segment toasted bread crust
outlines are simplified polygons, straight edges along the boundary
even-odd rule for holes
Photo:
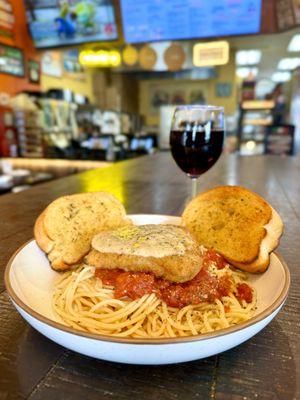
[[[265,227],[267,234],[263,240],[260,247],[260,251],[259,255],[253,262],[245,264],[232,261],[228,260],[231,264],[240,269],[248,272],[257,273],[261,273],[265,271],[268,267],[270,263],[270,253],[278,247],[280,238],[282,236],[284,228],[283,223],[278,213],[271,207],[272,211],[272,218],[268,224]]]
[[[51,266],[54,270],[58,270],[60,271],[69,269],[70,265],[64,263],[60,256],[54,252],[55,242],[50,239],[47,235],[44,228],[44,217],[45,213],[43,211],[37,219],[34,226],[34,236],[36,241],[38,245],[48,256]]]
[[[36,241],[38,245],[42,250],[48,254],[53,248],[54,244],[54,243],[47,235],[45,231],[43,223],[44,219],[44,212],[42,212],[38,217],[35,223],[34,228],[34,236]]]
[[[103,192],[96,192],[92,193],[85,193],[62,197],[57,199],[48,206],[36,221],[34,229],[34,234],[38,244],[48,255],[49,260],[53,269],[58,270],[65,270],[70,268],[75,264],[79,263],[89,250],[92,237],[103,230],[124,225],[130,223],[126,218],[126,213],[124,207],[114,196],[109,193]]]
[[[229,262],[235,267],[241,270],[252,273],[261,273],[266,271],[270,263],[270,256],[269,253],[266,259],[261,260],[259,257],[251,263],[246,264],[238,263],[233,261],[227,260]]]
[[[61,271],[65,270],[70,269],[71,266],[63,262],[62,258],[54,250],[55,246],[55,242],[50,239],[47,235],[44,228],[44,217],[45,213],[43,211],[37,219],[34,226],[34,236],[36,241],[38,245],[48,256],[50,263],[51,267],[55,270]]]
[[[208,248],[212,248],[221,254],[232,264],[238,266],[249,265],[259,258],[261,244],[267,233],[265,227],[272,218],[272,209],[266,201],[256,194],[244,188],[236,186],[220,186],[198,196],[189,203],[182,216],[183,223],[187,228],[194,235],[198,242]],[[265,256],[263,261],[259,261],[259,265],[256,263],[253,268],[258,270],[267,268],[268,262]]]

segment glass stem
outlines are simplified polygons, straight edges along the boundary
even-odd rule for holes
[[[192,179],[191,177],[192,183],[192,198],[194,198],[197,194],[197,184],[198,178],[193,177]]]

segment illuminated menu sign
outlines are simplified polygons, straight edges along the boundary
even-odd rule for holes
[[[121,8],[123,24],[123,29],[126,42],[133,43],[163,40],[168,40],[200,38],[246,34],[253,34],[260,32],[261,8],[261,0],[215,0],[211,1],[207,0],[170,0],[166,1],[158,0],[145,0],[141,1],[131,0],[121,0]]]
[[[23,77],[25,72],[24,67],[24,60],[23,53],[20,49],[6,45],[0,44],[0,73],[4,73],[16,76]]]

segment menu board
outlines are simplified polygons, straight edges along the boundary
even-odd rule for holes
[[[212,1],[204,0],[170,0],[166,1],[158,0],[145,0],[138,2],[135,0],[121,0],[121,9],[123,24],[123,29],[126,42],[133,43],[163,40],[169,40],[199,38],[257,33],[260,31],[261,9],[261,0],[216,0]]]
[[[265,139],[265,154],[282,155],[294,155],[294,132],[295,128],[294,125],[290,125],[286,124],[287,125],[276,125],[268,127],[267,132]]]
[[[25,73],[23,52],[20,49],[6,45],[0,44],[0,73],[4,73],[16,76],[23,77]]]

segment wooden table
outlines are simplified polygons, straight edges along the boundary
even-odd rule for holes
[[[95,360],[64,349],[39,334],[24,321],[11,304],[3,284],[3,271],[10,255],[23,243],[32,237],[32,228],[35,218],[49,202],[60,195],[84,191],[108,190],[122,200],[129,213],[154,213],[180,215],[190,192],[190,182],[176,166],[167,152],[153,155],[119,163],[107,168],[87,172],[40,185],[25,192],[0,196],[1,225],[0,234],[0,263],[1,271],[0,294],[0,399],[90,399],[170,400],[181,399],[234,399],[238,400],[257,399],[300,399],[300,303],[299,298],[300,280],[299,276],[300,260],[299,252],[300,232],[300,159],[295,157],[285,158],[265,156],[239,158],[233,155],[223,157],[212,170],[199,179],[200,191],[222,184],[240,184],[254,190],[266,198],[281,214],[287,227],[280,246],[280,251],[291,269],[292,285],[287,303],[274,321],[255,337],[240,346],[215,357],[188,363],[166,366],[143,366],[125,365]]]

